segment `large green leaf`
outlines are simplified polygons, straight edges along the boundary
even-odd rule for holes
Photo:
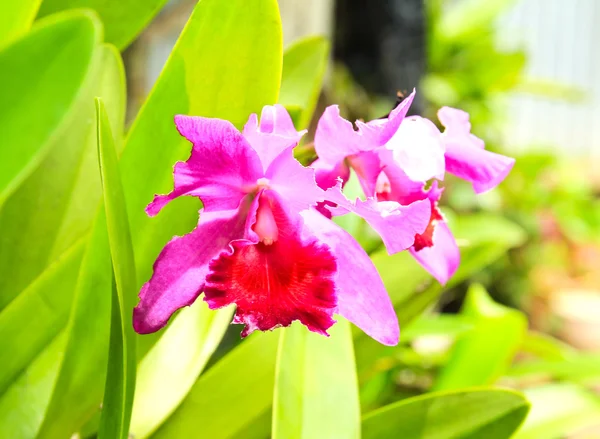
[[[5,133],[0,142],[0,157],[4,152],[11,156],[11,160],[0,159],[0,169],[21,160],[26,167],[10,184],[13,192],[6,200],[0,212],[0,309],[4,307],[36,278],[50,262],[58,257],[89,230],[99,195],[99,177],[86,166],[86,152],[91,150],[88,140],[93,124],[93,92],[99,93],[98,69],[105,53],[95,45],[101,32],[98,22],[91,15],[79,12],[50,18],[35,27],[32,33],[0,55],[14,60],[0,61],[9,68],[1,69],[0,78],[11,72],[15,79],[2,78],[12,87],[5,87],[0,94],[16,95],[1,99],[13,108],[6,115],[0,114],[0,128]],[[35,123],[31,123],[31,108],[35,108]],[[91,180],[97,182],[98,190],[86,182]],[[15,45],[23,52],[11,54]],[[10,127],[3,129],[3,123],[9,123]],[[30,83],[20,83],[23,77]],[[79,214],[83,219],[75,221]]]
[[[0,145],[0,207],[6,199],[42,160],[49,149],[52,139],[56,137],[69,118],[75,116],[73,112],[74,104],[87,88],[86,79],[93,64],[93,53],[101,34],[99,21],[90,13],[79,11],[50,18],[39,24],[24,38],[17,41],[0,52],[0,83],[10,85],[1,88],[0,130],[3,136]]]
[[[210,310],[203,301],[198,301],[190,307],[183,309],[180,314],[167,329],[164,334],[139,364],[130,433],[139,439],[149,436],[179,405],[194,384],[221,340],[231,321],[232,307],[216,311]],[[188,313],[192,317],[185,317]]]
[[[0,46],[4,45],[25,33],[31,25],[34,19],[40,4],[41,0],[22,0],[18,1],[5,1],[0,3]]]
[[[313,333],[297,322],[290,327],[282,330],[277,363],[274,396],[272,438],[277,439],[314,438],[318,437],[355,439],[360,437],[360,411],[351,332],[349,322],[341,319],[329,330],[331,338]]]
[[[129,436],[129,428],[134,394],[137,362],[136,355],[135,338],[130,316],[136,299],[135,265],[125,201],[121,182],[116,149],[109,121],[102,98],[96,98],[98,152],[109,243],[115,282],[113,289],[108,365],[102,412],[98,434],[98,438],[125,439]]]
[[[152,437],[154,439],[173,439],[195,437],[200,431],[206,438],[223,439],[236,439],[263,438],[269,436],[269,421],[273,396],[276,355],[279,332],[254,334],[213,366],[196,382],[183,402]]]
[[[502,375],[509,365],[525,335],[527,326],[527,319],[521,312],[505,307],[494,302],[481,285],[471,285],[460,313],[472,321],[473,329],[458,339],[452,350],[450,358],[440,373],[434,387],[439,390],[455,389],[467,386],[490,384]]]
[[[329,43],[325,38],[312,36],[305,38],[296,42],[286,49],[283,58],[283,67],[279,103],[291,109],[296,107],[299,111],[290,111],[297,128],[302,129],[306,128],[310,122],[321,90],[323,77],[327,65],[329,50]]]
[[[106,226],[106,222],[103,216],[105,210],[101,209],[87,246],[77,283],[72,311],[65,333],[67,341],[62,358],[59,362],[60,368],[55,386],[38,437],[45,438],[69,437],[78,430],[93,413],[97,411],[102,397],[102,384],[105,380],[110,322],[112,273]]]
[[[66,338],[62,332],[40,353],[31,364],[12,384],[8,391],[0,397],[0,437],[14,439],[28,439],[35,438],[43,420],[45,407],[48,405],[58,373],[63,350],[65,346]]]
[[[600,417],[600,400],[598,396],[580,386],[568,383],[562,384],[550,384],[526,390],[525,394],[531,404],[532,409],[523,426],[513,439],[557,439],[567,437],[571,434],[587,427],[598,425]]]
[[[4,393],[11,383],[44,348],[48,344],[54,339],[67,322],[72,298],[70,292],[74,291],[84,246],[82,241],[52,264],[16,299],[0,313],[0,350],[3,358],[0,370],[0,394]],[[35,318],[30,317],[35,314]]]
[[[362,439],[394,439],[398,438],[409,439],[507,439],[517,429],[528,413],[529,405],[526,399],[518,393],[512,391],[495,389],[481,389],[479,390],[468,390],[434,393],[407,399],[367,414],[363,419],[362,430]]]
[[[105,41],[123,49],[133,41],[136,36],[140,33],[167,2],[167,0],[43,0],[38,16],[43,16],[67,9],[82,8],[90,8],[96,11],[104,23],[105,33]]]

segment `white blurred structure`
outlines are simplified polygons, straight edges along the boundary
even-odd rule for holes
[[[579,102],[571,102],[523,93],[515,93],[510,102],[510,117],[506,132],[506,144],[517,150],[533,148],[549,147],[565,154],[591,159],[592,169],[600,169],[600,0],[519,0],[499,21],[498,32],[499,42],[514,47],[523,47],[526,51],[528,59],[526,70],[526,79],[548,81],[578,88],[583,95]]]

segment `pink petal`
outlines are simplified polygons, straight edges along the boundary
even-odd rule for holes
[[[318,186],[324,190],[334,186],[338,183],[338,179],[342,179],[342,186],[346,183],[350,175],[350,169],[346,162],[342,161],[336,164],[330,164],[320,159],[318,159],[310,165],[315,171],[315,179]]]
[[[392,304],[379,275],[375,267],[367,254],[354,238],[334,223],[313,210],[302,212],[306,228],[320,240],[328,245],[337,260],[337,274],[336,282],[338,298],[338,313],[353,323],[374,339],[383,344],[392,346],[397,344],[399,339],[399,330],[398,321]]]
[[[392,151],[394,160],[412,181],[427,181],[433,178],[443,180],[445,172],[445,161],[444,156],[445,148],[441,133],[434,124],[427,119],[416,116],[404,119],[404,121],[386,144],[386,148]]]
[[[337,204],[339,208],[331,209],[334,215],[352,212],[364,218],[369,224],[381,237],[389,254],[394,254],[413,246],[415,235],[423,233],[428,225],[431,214],[431,204],[429,200],[420,200],[406,206],[394,201],[384,201],[378,202],[372,197],[364,201],[359,199],[352,202],[343,195],[339,185],[326,191],[327,201]]]
[[[377,153],[370,151],[365,151],[348,158],[348,161],[355,172],[366,196],[371,197],[375,196],[375,191],[378,177],[382,168],[379,156]]]
[[[191,233],[181,237],[175,237],[163,248],[154,265],[154,272],[151,278],[142,288],[139,295],[140,300],[133,313],[133,323],[135,331],[142,334],[154,332],[165,326],[171,315],[180,308],[191,305],[203,290],[209,262],[233,240],[243,238],[247,213],[237,210],[223,212],[202,212],[198,225]]]
[[[249,190],[263,174],[261,163],[258,156],[251,146],[230,122],[218,119],[177,115],[174,121],[181,135],[194,144],[189,159],[185,162],[178,162],[174,168],[174,189],[169,195],[157,195],[145,210],[149,215],[154,216],[170,201],[182,195],[197,196],[202,200],[205,212],[236,209]]]
[[[446,129],[443,136],[446,147],[446,170],[454,175],[471,182],[476,193],[481,193],[496,187],[508,174],[516,161],[512,158],[508,157],[485,150],[483,141],[470,133],[471,126],[468,113],[460,110],[448,107],[442,107],[438,113],[438,117]]]
[[[414,99],[416,92],[414,88],[410,95],[405,98],[389,115],[386,123],[381,132],[379,139],[379,144],[382,145],[386,144],[395,134],[402,123]]]
[[[298,132],[294,127],[293,122],[286,109],[282,105],[264,106],[263,108],[259,125],[256,114],[252,114],[244,127],[243,132],[244,136],[258,154],[263,165],[264,171],[268,168],[274,158],[278,156],[284,149],[297,145],[300,139],[306,132],[306,130]]]
[[[315,169],[301,165],[294,157],[292,149],[287,149],[274,159],[266,172],[265,176],[268,181],[268,186],[280,196],[285,202],[286,206],[298,214],[302,210],[316,205],[318,201],[323,201],[324,197],[324,191],[317,186],[315,178]]]
[[[328,247],[311,238],[303,240],[297,227],[301,220],[299,216],[296,220],[291,220],[276,198],[270,198],[272,213],[279,230],[277,240],[269,243],[260,242],[256,244],[244,240],[232,243],[232,251],[224,251],[210,265],[210,271],[205,288],[205,299],[211,310],[232,304],[237,306],[234,322],[246,324],[242,334],[243,338],[254,330],[270,330],[279,326],[289,326],[293,320],[298,320],[314,332],[327,335],[327,330],[334,322],[332,315],[336,305],[336,299],[334,278],[336,271],[336,262]]]
[[[355,131],[352,123],[340,116],[338,105],[333,105],[326,108],[318,123],[314,141],[316,153],[321,160],[331,165],[335,165],[341,162],[347,157],[365,150],[371,149],[372,145],[362,136],[361,132]]]
[[[444,286],[457,270],[460,260],[460,255],[458,247],[452,234],[445,222],[438,222],[433,233],[433,246],[424,248],[418,251],[411,248],[410,251],[414,258]]]

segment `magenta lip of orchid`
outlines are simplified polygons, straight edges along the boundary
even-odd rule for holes
[[[193,145],[189,160],[174,165],[174,190],[166,195],[157,195],[145,211],[152,217],[169,202],[182,195],[199,197],[203,204],[197,227],[187,235],[174,237],[163,249],[155,262],[153,275],[140,291],[140,300],[133,313],[133,326],[138,333],[150,333],[164,327],[175,310],[192,304],[202,292],[209,308],[215,309],[235,304],[236,310],[233,322],[244,324],[243,337],[256,330],[271,330],[298,320],[310,330],[324,335],[335,322],[333,314],[339,314],[385,345],[396,345],[399,338],[399,326],[394,309],[378,273],[368,255],[353,238],[330,219],[331,215],[354,213],[365,219],[380,236],[390,254],[409,249],[412,255],[443,284],[458,266],[458,248],[437,206],[442,191],[435,181],[425,190],[427,181],[434,178],[441,180],[446,170],[472,182],[475,192],[483,192],[497,185],[511,169],[514,160],[484,150],[482,142],[471,133],[467,114],[450,108],[440,110],[439,117],[446,130],[442,133],[427,119],[406,116],[414,92],[384,119],[357,124],[358,129],[341,117],[336,106],[327,107],[318,125],[314,146],[320,158],[310,167],[302,166],[293,156],[293,150],[304,133],[296,130],[286,109],[280,105],[264,106],[260,119],[253,113],[241,132],[225,120],[180,115],[175,117],[176,129]],[[350,173],[350,167],[357,173],[367,199],[349,200],[340,192]]]

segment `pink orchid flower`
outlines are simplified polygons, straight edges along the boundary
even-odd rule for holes
[[[475,193],[482,193],[495,187],[506,177],[514,164],[514,159],[485,150],[483,141],[472,134],[468,113],[444,106],[437,114],[445,130],[442,134],[430,120],[417,116],[405,117],[414,97],[414,91],[385,118],[365,123],[358,121],[356,131],[351,123],[341,117],[337,106],[328,107],[319,121],[315,138],[315,148],[319,159],[313,164],[318,184],[325,189],[335,186],[340,178],[345,182],[350,174],[350,169],[355,171],[367,199],[382,202],[396,201],[403,205],[426,200],[430,202],[431,212],[429,222],[424,232],[417,233],[410,251],[414,258],[441,283],[445,284],[458,268],[460,256],[456,242],[437,205],[443,190],[438,187],[437,180],[443,180],[446,171],[472,183]],[[321,211],[328,209],[336,215],[338,210],[322,206]],[[426,189],[427,182],[433,179],[432,184]]]
[[[156,260],[152,277],[141,289],[139,303],[134,311],[133,324],[138,333],[150,333],[162,328],[177,309],[192,304],[201,293],[211,310],[235,304],[236,312],[233,322],[244,324],[243,337],[255,330],[269,330],[298,320],[312,331],[325,335],[334,322],[333,313],[348,319],[376,340],[389,346],[398,343],[399,329],[395,312],[377,271],[366,253],[349,234],[314,209],[317,203],[325,201],[346,206],[346,211],[362,215],[397,252],[413,245],[415,235],[425,231],[431,215],[430,202],[419,200],[407,206],[397,203],[365,205],[347,200],[336,187],[325,191],[316,184],[314,169],[302,166],[293,156],[293,150],[303,133],[296,131],[288,114],[281,105],[264,107],[259,124],[257,115],[252,115],[241,133],[230,123],[224,120],[176,115],[175,123],[180,133],[194,145],[188,161],[177,163],[174,168],[174,189],[169,195],[157,195],[146,211],[152,217],[166,204],[178,196],[187,195],[199,197],[203,204],[197,227],[187,235],[173,238],[164,248]]]

